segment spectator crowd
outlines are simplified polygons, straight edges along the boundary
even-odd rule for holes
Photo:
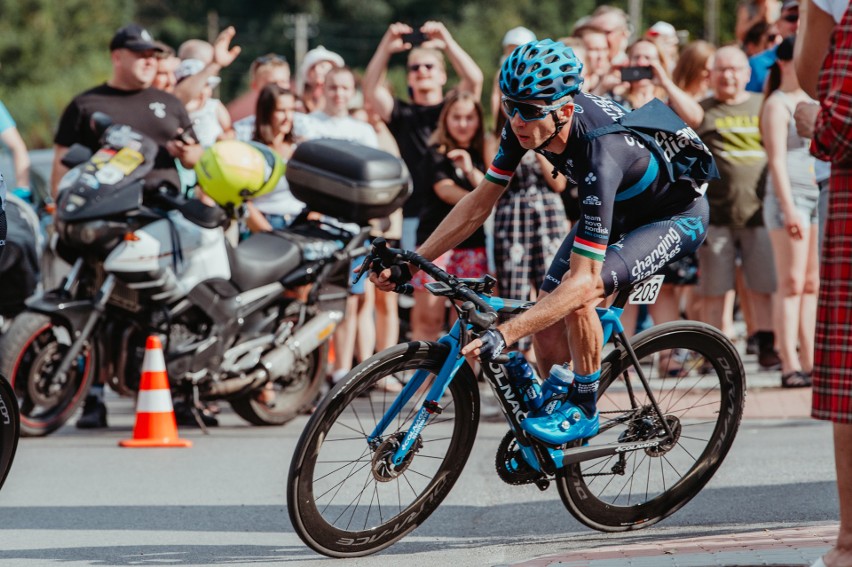
[[[818,278],[819,206],[827,193],[828,166],[810,156],[808,140],[815,114],[804,108],[817,104],[799,87],[792,61],[800,5],[794,0],[744,0],[737,10],[736,43],[717,47],[703,40],[689,41],[666,21],[635,31],[623,10],[604,4],[576,22],[559,40],[572,48],[583,64],[583,89],[634,110],[656,98],[669,105],[710,146],[722,176],[707,187],[711,213],[706,242],[699,253],[665,268],[663,293],[648,313],[627,312],[630,331],[647,315],[656,323],[687,317],[705,321],[744,342],[764,369],[777,369],[783,387],[811,385]],[[346,56],[319,46],[309,51],[294,69],[285,57],[271,52],[255,59],[250,66],[247,91],[226,104],[216,97],[220,72],[241,56],[235,28],[226,28],[213,43],[193,38],[174,48],[154,40],[144,28],[132,23],[117,31],[108,49],[114,70],[110,80],[72,99],[57,128],[52,183],[54,197],[63,172],[62,156],[73,143],[97,144],[86,118],[99,109],[149,135],[160,145],[155,174],[188,194],[206,199],[195,187],[192,168],[204,149],[220,140],[233,139],[267,144],[286,161],[302,141],[337,137],[385,150],[401,157],[413,178],[414,193],[397,213],[374,222],[374,232],[409,250],[423,242],[451,208],[481,181],[494,154],[505,118],[496,81],[483,98],[483,72],[442,22],[429,21],[416,29],[402,22],[390,24],[362,76],[347,67]],[[435,262],[462,277],[495,271],[503,296],[533,300],[551,261],[579,213],[574,182],[556,174],[540,153],[528,152],[495,209],[492,222]],[[329,380],[338,380],[357,362],[399,341],[400,323],[398,300],[363,281],[350,300],[345,321],[334,337],[335,359],[329,366]],[[283,178],[273,192],[251,203],[231,237],[233,243],[253,232],[284,229],[303,209]],[[409,327],[401,327],[412,339],[436,339],[454,313],[422,287],[427,279],[418,273]],[[26,196],[29,161],[11,115],[0,102],[0,138],[12,151],[19,194]],[[537,39],[534,31],[521,27],[508,30],[494,54],[505,59],[516,47]],[[407,96],[394,93],[385,76],[394,54],[405,57]],[[746,322],[747,336],[736,337],[734,318],[737,310]],[[88,427],[104,424],[103,414],[88,412]],[[517,346],[534,358],[528,341]],[[449,85],[448,65],[458,80]]]

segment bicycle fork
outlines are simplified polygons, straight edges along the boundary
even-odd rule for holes
[[[392,465],[398,467],[403,464],[432,415],[439,415],[442,411],[439,401],[452,380],[465,361],[463,357],[459,356],[459,343],[457,339],[458,335],[451,333],[441,338],[438,342],[447,344],[451,349],[427,394],[426,399],[414,418],[411,426],[404,436],[390,460]],[[414,395],[422,385],[429,373],[426,369],[418,369],[399,394],[368,437],[367,442],[374,451],[381,443],[381,438],[385,430]]]

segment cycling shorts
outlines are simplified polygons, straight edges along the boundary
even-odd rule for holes
[[[705,237],[709,218],[709,206],[706,198],[701,197],[682,207],[680,211],[652,220],[635,228],[616,231],[617,227],[614,222],[612,234],[620,234],[616,241],[611,240],[607,247],[601,274],[607,296],[619,290],[656,273],[668,264],[698,250]],[[541,290],[550,293],[559,285],[570,267],[570,258],[576,233],[576,226],[562,243],[542,283]]]

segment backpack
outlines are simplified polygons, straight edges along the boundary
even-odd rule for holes
[[[589,140],[611,133],[627,133],[634,137],[656,157],[659,164],[664,167],[670,182],[686,177],[702,183],[720,177],[713,156],[694,130],[687,125],[675,112],[659,99],[655,98],[647,104],[619,118],[612,124],[598,128],[584,135],[584,139]]]

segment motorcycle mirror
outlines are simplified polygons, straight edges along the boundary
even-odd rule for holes
[[[76,143],[72,145],[61,159],[61,163],[66,167],[70,169],[87,161],[92,157],[93,153],[88,147]]]
[[[103,112],[99,111],[95,111],[92,115],[90,121],[90,127],[96,134],[99,139],[113,122],[110,116]]]

